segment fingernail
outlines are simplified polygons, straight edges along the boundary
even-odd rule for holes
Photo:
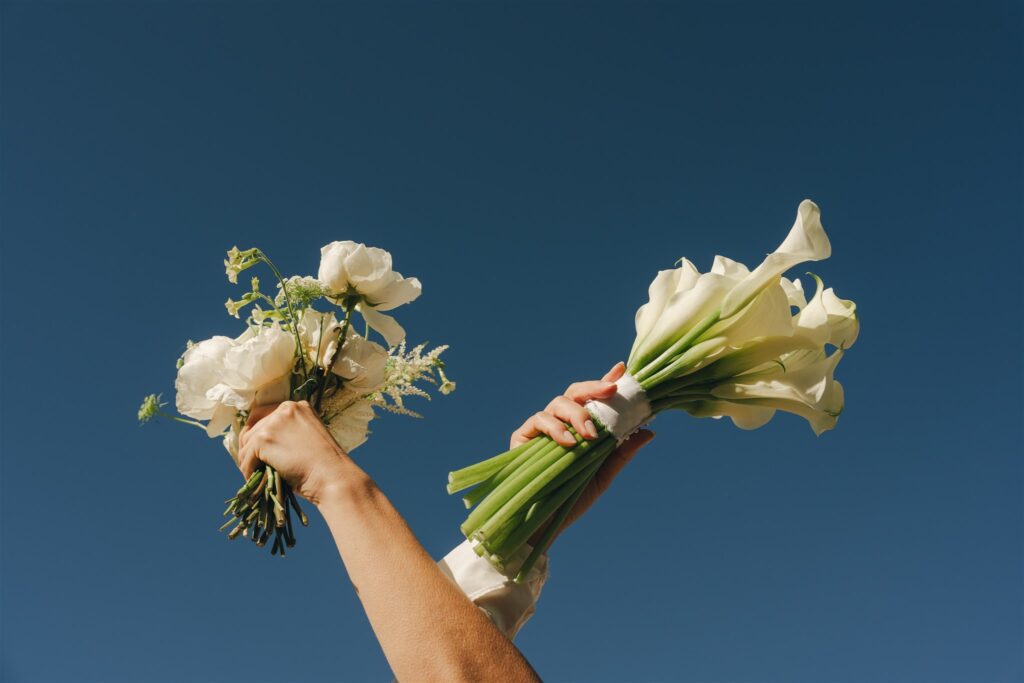
[[[563,439],[567,441],[571,441],[574,445],[576,442],[576,440],[572,433],[567,430],[563,432]]]
[[[590,437],[596,438],[598,434],[595,424],[592,420],[586,420],[584,426],[585,430]]]

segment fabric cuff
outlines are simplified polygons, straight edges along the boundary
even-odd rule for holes
[[[466,540],[449,553],[438,564],[444,574],[455,583],[470,600],[485,612],[498,629],[511,639],[533,614],[543,586],[548,576],[548,558],[546,554],[541,556],[530,571],[523,583],[517,584],[512,579],[533,549],[527,544],[508,562],[504,573],[499,571],[486,559],[476,554],[472,542]]]

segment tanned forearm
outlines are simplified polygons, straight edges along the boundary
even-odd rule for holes
[[[538,681],[537,675],[512,643],[445,576],[417,540],[404,520],[372,480],[349,460],[352,469],[325,488],[322,497],[316,502],[334,537],[339,553],[396,678],[401,681]]]

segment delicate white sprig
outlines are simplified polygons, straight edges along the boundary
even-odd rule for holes
[[[415,396],[430,400],[430,394],[415,384],[421,381],[438,386],[442,394],[450,394],[455,388],[455,384],[444,373],[445,364],[439,357],[449,346],[443,345],[426,352],[427,343],[422,343],[408,351],[404,341],[390,351],[385,382],[383,386],[373,397],[374,404],[389,412],[416,417],[423,417],[418,413],[405,407],[404,397]]]

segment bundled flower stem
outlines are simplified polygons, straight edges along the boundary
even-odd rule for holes
[[[219,336],[189,346],[179,362],[176,383],[176,408],[185,418],[165,412],[157,394],[146,397],[138,413],[141,423],[160,416],[203,429],[211,437],[223,437],[224,446],[237,462],[239,436],[253,408],[286,400],[308,400],[341,447],[349,453],[367,439],[369,422],[376,417],[374,408],[420,417],[403,406],[403,396],[431,397],[418,383],[435,384],[444,395],[456,387],[444,374],[443,345],[426,352],[424,344],[406,351],[404,330],[392,317],[383,313],[418,298],[422,287],[416,278],[405,278],[392,269],[389,252],[353,242],[333,242],[322,249],[318,277],[285,277],[260,249],[230,249],[224,262],[229,281],[236,284],[239,273],[262,263],[274,274],[279,292],[273,297],[261,291],[258,278],[252,277],[251,290],[236,301],[229,299],[224,306],[235,319],[243,308],[252,306],[243,334],[235,339]],[[247,534],[257,546],[264,546],[274,536],[270,553],[283,555],[295,545],[292,510],[303,526],[309,524],[294,491],[273,467],[263,464],[227,502],[224,516],[231,516],[220,530],[228,530],[229,540]],[[333,311],[321,312],[312,306],[322,299],[341,309],[340,322]],[[367,334],[361,336],[352,327],[356,312],[366,321]],[[368,339],[370,328],[382,335],[388,349]]]
[[[636,312],[637,336],[615,396],[605,401],[591,401],[586,405],[598,428],[598,438],[586,441],[569,428],[578,443],[567,449],[544,435],[489,459],[449,474],[448,493],[471,489],[462,497],[467,508],[474,508],[460,527],[477,552],[501,570],[515,571],[515,581],[522,581],[545,550],[603,463],[631,433],[663,411],[681,410],[698,417],[730,417],[740,429],[762,427],[779,409],[806,418],[817,435],[833,427],[844,405],[842,386],[832,377],[837,364],[860,332],[854,302],[841,300],[816,277],[816,295],[808,303],[798,280],[790,281],[781,274],[799,262],[827,259],[832,248],[821,224],[818,206],[806,199],[799,207],[796,221],[785,241],[754,270],[722,256],[716,257],[710,272],[702,274],[685,258],[678,268],[660,272],[649,288],[649,301]],[[529,550],[528,541],[534,537],[537,543]]]

